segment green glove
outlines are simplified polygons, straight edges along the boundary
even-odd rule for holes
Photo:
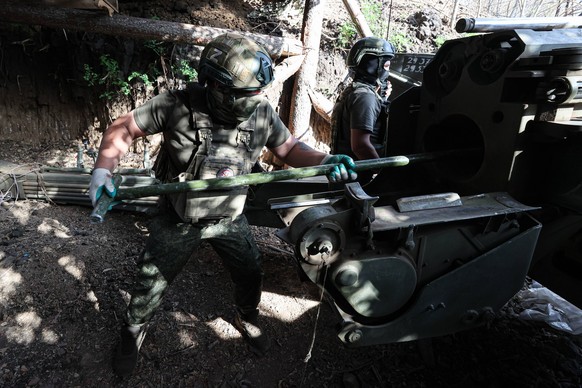
[[[352,158],[347,155],[339,154],[334,155],[326,155],[322,160],[320,164],[335,164],[335,166],[327,173],[327,177],[330,182],[337,182],[354,180],[357,178],[357,174],[355,171],[356,166]]]
[[[89,196],[91,200],[94,208],[101,195],[105,192],[109,197],[114,198],[116,194],[116,188],[113,182],[113,176],[111,172],[107,169],[103,168],[95,168],[92,172],[91,182],[89,188]]]

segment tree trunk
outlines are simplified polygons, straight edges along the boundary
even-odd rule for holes
[[[312,107],[310,101],[309,94],[309,90],[315,88],[315,83],[319,58],[319,51],[323,18],[325,11],[325,0],[307,0],[304,12],[304,22],[302,36],[305,49],[305,59],[302,66],[296,75],[294,87],[294,96],[290,111],[290,117],[289,128],[292,134],[297,134],[299,130],[304,134],[309,131],[310,116]]]
[[[59,28],[86,31],[110,35],[147,40],[169,41],[203,46],[217,36],[229,32],[239,33],[255,40],[265,47],[273,58],[303,54],[303,44],[298,40],[224,29],[207,27],[202,27],[189,24],[133,17],[117,14],[111,16],[98,12],[55,7],[37,6],[7,2],[0,7],[0,21],[36,25],[54,28]]]

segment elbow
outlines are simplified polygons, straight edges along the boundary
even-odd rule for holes
[[[356,157],[360,160],[369,159],[370,157],[370,152],[368,147],[360,145],[360,146],[355,145],[353,146],[352,147],[352,151]]]

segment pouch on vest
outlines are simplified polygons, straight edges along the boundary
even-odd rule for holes
[[[233,219],[243,212],[247,194],[248,186],[241,186],[232,188],[219,190],[195,191],[186,192],[186,199],[183,214],[186,221],[195,223],[202,219],[209,220],[229,217]],[[229,177],[250,173],[250,164],[247,156],[248,152],[246,148],[227,147],[222,144],[213,142],[207,155],[202,160],[198,169],[198,179],[208,179]]]

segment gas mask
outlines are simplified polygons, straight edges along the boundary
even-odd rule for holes
[[[265,97],[261,91],[237,93],[231,89],[209,87],[207,90],[207,102],[213,116],[225,123],[233,123],[242,122],[248,119]]]

